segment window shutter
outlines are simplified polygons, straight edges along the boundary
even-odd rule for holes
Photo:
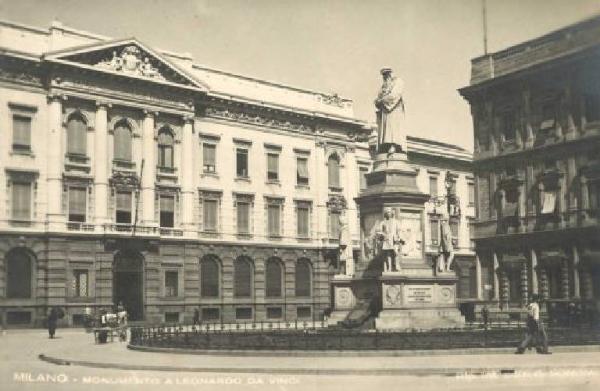
[[[268,205],[268,219],[269,235],[274,236],[280,236],[280,205]]]
[[[307,160],[305,159],[297,159],[297,173],[298,177],[304,179],[308,179],[309,177],[308,169],[307,164]]]
[[[87,126],[83,120],[77,116],[75,116],[68,121],[67,128],[67,152],[72,154],[85,155],[86,151]]]
[[[311,296],[311,267],[309,262],[305,260],[299,260],[296,265],[295,282],[295,295],[301,297],[306,297]]]
[[[430,193],[429,191],[430,196],[435,197],[439,196],[438,195],[438,178],[436,177],[430,177],[429,183],[430,189]]]
[[[328,160],[328,171],[329,187],[333,187],[338,188],[340,187],[339,174],[339,162],[335,156],[330,156]]]
[[[235,261],[234,272],[234,297],[251,297],[252,281],[252,267],[249,261],[245,259],[238,259]]]
[[[298,222],[297,228],[298,232],[297,233],[299,237],[309,237],[309,208],[306,206],[299,206],[297,209],[297,216]]]
[[[217,262],[213,259],[207,258],[209,259],[204,259],[201,263],[201,297],[219,297],[219,267]]]
[[[278,177],[278,161],[279,156],[276,154],[269,154],[267,155],[268,177],[270,179],[277,179]]]
[[[210,144],[203,144],[203,165],[206,166],[215,166],[215,151],[216,149],[214,145]]]
[[[131,131],[126,125],[120,125],[116,127],[114,134],[114,158],[119,160],[130,161],[132,160],[131,151],[132,147],[131,142],[132,136]]]
[[[237,202],[237,221],[238,233],[249,233],[249,204],[245,202]]]
[[[282,297],[282,269],[281,265],[278,261],[274,260],[268,260],[266,268],[266,297]]]
[[[31,216],[31,183],[14,182],[13,185],[12,202],[13,206],[12,215],[13,218],[19,220],[30,220]]]
[[[160,211],[163,212],[174,212],[175,208],[174,207],[174,197],[172,196],[160,196]]]
[[[339,239],[340,233],[340,217],[338,213],[335,213],[331,212],[330,215],[330,238],[335,239]]]
[[[204,208],[204,231],[216,231],[217,227],[217,206],[218,200],[210,200],[208,199],[203,202]]]
[[[31,144],[31,118],[22,116],[15,115],[13,118],[13,144],[21,146],[25,146],[29,147]]]
[[[552,214],[554,213],[556,209],[557,199],[557,193],[554,191],[545,191],[543,195],[543,201],[541,213],[544,214]]]
[[[69,188],[69,214],[86,215],[86,204],[87,189],[83,188]]]
[[[32,261],[26,254],[20,251],[15,251],[10,253],[6,263],[6,298],[31,298],[32,281]]]
[[[131,202],[131,193],[129,192],[117,192],[116,201],[116,206],[117,210],[122,211],[126,211],[130,212],[132,207]]]

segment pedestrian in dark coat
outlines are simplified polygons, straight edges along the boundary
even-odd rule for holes
[[[59,319],[59,314],[56,308],[52,308],[49,313],[47,320],[47,323],[49,335],[50,338],[54,338],[55,332],[56,332],[58,317]]]

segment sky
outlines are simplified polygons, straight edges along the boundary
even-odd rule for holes
[[[190,52],[197,63],[213,68],[328,93],[337,93],[354,101],[355,117],[374,122],[373,100],[381,83],[379,69],[390,66],[405,83],[407,134],[452,143],[472,151],[473,131],[469,107],[456,90],[469,84],[471,58],[483,54],[482,0],[135,0],[0,0],[0,19],[47,28],[54,19],[69,26],[115,38],[134,37],[152,47],[177,52]],[[488,52],[494,52],[600,13],[600,0],[487,0]]]

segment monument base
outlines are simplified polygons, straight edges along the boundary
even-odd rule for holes
[[[381,330],[428,329],[463,327],[465,322],[456,305],[456,287],[457,277],[450,273],[434,275],[430,270],[416,269],[408,269],[395,273],[384,273],[380,278],[382,309],[375,321],[376,329]]]
[[[412,309],[383,310],[375,320],[376,329],[381,330],[395,330],[418,329],[453,328],[463,327],[465,323],[464,318],[458,309],[454,308],[424,309]]]

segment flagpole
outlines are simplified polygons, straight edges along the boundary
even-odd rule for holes
[[[484,54],[487,55],[488,53],[487,31],[487,4],[486,0],[482,0],[482,8],[483,28],[483,36]]]

